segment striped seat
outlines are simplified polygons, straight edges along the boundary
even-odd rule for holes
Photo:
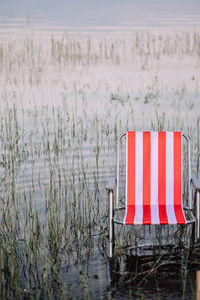
[[[126,163],[126,212],[123,222],[125,225],[140,224],[186,224],[186,219],[183,212],[182,199],[182,132],[127,132],[126,135],[127,146]]]

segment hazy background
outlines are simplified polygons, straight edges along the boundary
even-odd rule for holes
[[[31,1],[23,0],[20,1],[0,0],[0,26],[1,32],[6,33],[18,29],[24,28],[33,30],[37,29],[51,31],[76,30],[120,30],[145,29],[151,27],[176,27],[176,29],[186,27],[199,27],[200,23],[200,19],[199,15],[200,9],[200,1],[196,0],[177,0],[163,1],[153,0],[149,1],[143,0],[127,0],[123,1],[117,0],[85,0],[87,1],[77,0],[72,1],[66,0],[57,1],[49,0],[38,1],[40,0]]]

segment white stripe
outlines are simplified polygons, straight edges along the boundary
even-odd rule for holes
[[[159,212],[158,203],[158,133],[156,132],[151,132],[151,223],[154,224],[160,224]]]
[[[183,208],[183,145],[182,147],[183,139],[183,135],[181,132],[181,207],[184,218],[186,223],[187,223],[187,222]],[[188,163],[188,169],[189,167],[189,161]]]
[[[177,222],[174,209],[174,147],[173,132],[166,132],[166,211],[168,219],[168,223],[171,224],[176,224]]]
[[[125,215],[123,221],[124,225],[126,220],[127,214],[127,205],[128,201],[127,203],[128,191],[128,132],[126,132],[126,202],[125,211]]]
[[[134,224],[142,224],[143,218],[143,132],[136,132],[135,135],[135,197],[137,204],[135,207],[135,213]]]

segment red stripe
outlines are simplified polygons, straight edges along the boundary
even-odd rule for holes
[[[158,132],[158,200],[159,210],[160,224],[168,224],[168,220],[166,212],[166,132]]]
[[[143,224],[151,224],[151,217],[150,198],[150,186],[151,174],[150,170],[151,152],[151,137],[150,132],[143,132]]]
[[[185,224],[186,222],[183,214],[182,207],[182,172],[181,168],[182,160],[182,146],[181,144],[182,136],[181,132],[174,132],[174,206],[175,214],[177,219],[177,223],[180,224]]]
[[[135,212],[135,132],[128,132],[127,135],[127,161],[127,211],[126,215],[125,224],[133,224],[134,220]]]

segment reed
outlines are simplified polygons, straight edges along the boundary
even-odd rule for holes
[[[5,39],[0,42],[0,84],[4,87],[0,92],[1,101],[0,120],[0,265],[0,295],[2,299],[19,299],[24,297],[35,299],[60,299],[65,298],[74,299],[80,297],[87,299],[106,296],[109,278],[108,239],[108,203],[105,187],[109,177],[115,174],[115,146],[118,135],[127,130],[165,130],[182,129],[192,140],[193,173],[198,175],[200,159],[199,120],[196,97],[192,101],[188,101],[187,85],[183,82],[176,88],[172,88],[168,85],[164,87],[159,73],[163,63],[187,60],[195,65],[191,88],[192,92],[199,90],[199,81],[195,69],[199,67],[199,45],[200,41],[199,32],[165,33],[135,33],[130,36],[96,37],[66,33],[62,37],[52,36],[42,40],[32,36],[13,41]],[[120,263],[125,269],[124,257],[131,245],[130,241],[134,241],[136,254],[141,244],[151,239],[155,247],[161,247],[164,235],[167,241],[181,247],[182,243],[188,246],[189,232],[178,226],[174,234],[170,226],[164,229],[155,227],[119,228],[117,232],[116,251],[120,258]],[[120,173],[122,177],[120,189],[120,198],[123,203],[125,175],[124,170],[125,162],[122,158]],[[182,278],[185,296],[188,288],[186,283],[188,276],[186,262]],[[145,287],[142,283],[138,286],[139,298],[144,297]],[[120,70],[128,68],[129,63],[133,70],[130,77]],[[136,86],[137,79],[134,72],[140,72],[144,79]],[[131,296],[133,291],[130,285],[129,291]],[[113,71],[116,75],[113,81]]]

